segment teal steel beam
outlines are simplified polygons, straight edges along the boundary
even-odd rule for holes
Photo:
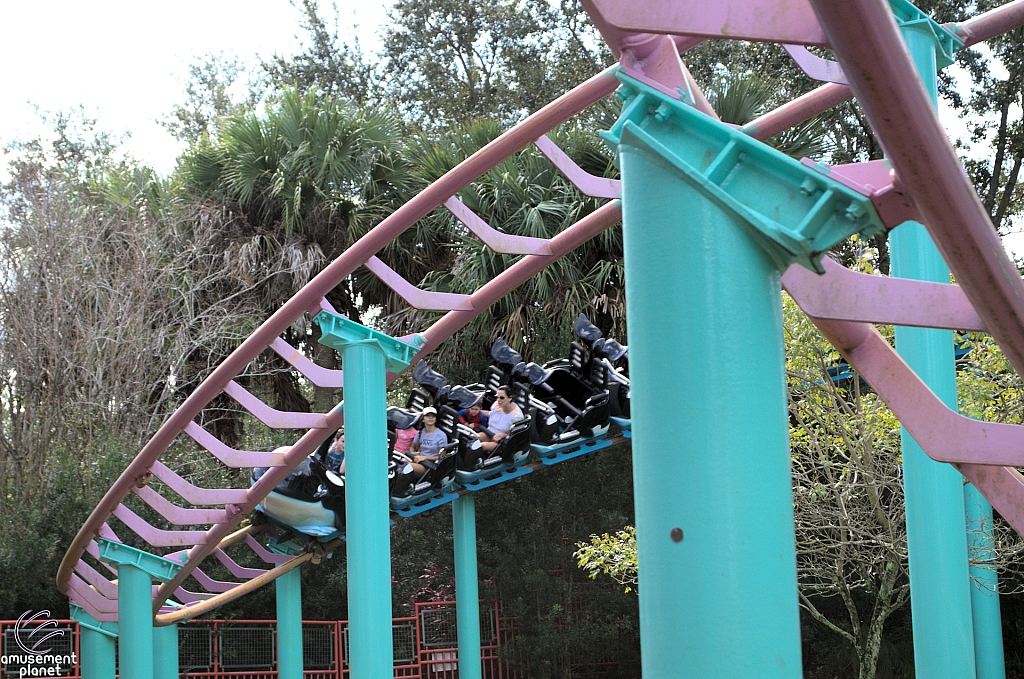
[[[154,628],[153,635],[154,679],[179,679],[179,648],[178,625],[173,624]]]
[[[623,195],[623,220],[632,394],[633,463],[639,574],[642,675],[654,679],[746,679],[750,677],[795,679],[802,676],[782,336],[780,274],[771,259],[731,216],[717,208],[660,162],[624,141],[620,148]],[[680,351],[681,337],[686,337],[687,351]]]
[[[963,478],[952,466],[931,460],[902,426],[901,435],[911,592],[911,603],[916,676],[926,679],[969,679],[976,676],[971,587],[968,564]],[[951,409],[957,409],[953,336],[949,330],[896,327],[896,348],[908,364]],[[891,270],[893,276],[949,284],[950,272],[923,225],[908,221],[890,234]],[[936,38],[936,25],[905,1],[892,3],[910,52],[933,101],[937,103],[937,70],[944,51]]]
[[[820,272],[822,253],[854,233],[874,234],[883,228],[870,201],[827,177],[654,89],[620,73],[624,105],[620,119],[604,137],[615,146],[622,177],[623,226],[630,355],[634,488],[638,550],[642,670],[645,677],[664,679],[796,679],[802,676],[787,403],[784,363],[780,272],[794,262]]]
[[[455,560],[457,627],[459,674],[460,679],[482,679],[480,616],[474,494],[470,493],[455,499],[452,504]]]
[[[154,679],[153,617],[152,608],[152,579],[147,572],[132,564],[122,563],[117,566],[118,578],[118,617],[119,639],[119,675],[133,679]]]
[[[295,568],[275,580],[276,611],[277,617],[277,658],[279,679],[302,679],[304,666],[303,661],[301,588],[301,569]]]
[[[346,503],[350,664],[352,676],[367,679],[390,679],[393,673],[389,499],[387,491],[386,402],[384,356],[376,347],[356,344],[343,349],[342,360],[345,372],[346,446]]]
[[[80,629],[80,655],[82,679],[115,679],[116,669],[115,646],[115,637],[82,625]]]
[[[347,547],[350,667],[352,676],[358,679],[391,679],[393,675],[393,654],[390,537],[390,510],[387,481],[386,370],[401,372],[425,341],[418,335],[413,343],[407,344],[335,314],[323,311],[315,317],[323,333],[320,342],[340,351],[344,372],[346,443],[346,538]]]
[[[971,484],[964,484],[964,499],[967,518],[968,552],[970,557],[971,593],[974,633],[975,657],[978,679],[1005,679],[1006,675],[1002,633],[998,578],[994,564],[995,557],[992,506],[984,496]]]

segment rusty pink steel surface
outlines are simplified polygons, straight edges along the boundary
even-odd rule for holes
[[[887,160],[880,160],[836,166],[830,166],[804,159],[800,162],[810,167],[822,169],[829,177],[870,198],[875,209],[884,224],[891,229],[907,221],[920,219],[920,215],[916,207],[904,191]]]
[[[411,284],[376,257],[372,257],[365,263],[366,267],[414,308],[425,310],[438,310],[469,309],[469,295],[433,292],[420,289]]]
[[[984,13],[968,21],[950,24],[944,26],[963,39],[967,47],[986,40],[1016,28],[1024,24],[1024,2],[1017,0]]]
[[[782,45],[793,60],[807,76],[817,80],[829,83],[847,84],[846,78],[837,62],[829,61],[810,52],[806,47],[799,45]]]
[[[800,124],[852,98],[854,94],[848,85],[830,84],[822,86],[740,127],[740,130],[758,140],[765,140],[796,125]]]
[[[933,240],[976,310],[1018,373],[1024,374],[1024,282],[1005,251],[985,209],[965,173],[937,117],[885,0],[812,0],[836,54],[905,191],[912,197]]]
[[[581,168],[553,142],[545,134],[534,141],[535,145],[575,187],[585,194],[596,197],[613,198],[619,197],[621,193],[620,181],[589,174]]]
[[[827,46],[827,39],[807,0],[720,0],[711,3],[700,0],[654,0],[650,2],[624,2],[620,0],[590,0],[590,4],[606,24],[623,31],[669,34],[810,45]]]
[[[485,244],[496,252],[508,254],[516,254],[537,255],[550,254],[547,240],[538,238],[525,237],[506,234],[491,227],[458,199],[453,196],[446,200],[444,205],[465,227]]]
[[[270,348],[316,386],[338,388],[343,387],[343,371],[324,368],[313,363],[298,350],[291,346],[282,338],[278,337],[270,344]],[[329,307],[325,299],[324,306]],[[327,308],[327,310],[333,313],[333,309]]]
[[[914,280],[875,276],[854,272],[826,257],[822,259],[826,274],[820,276],[798,265],[791,265],[783,275],[782,281],[803,311],[810,316],[823,319],[859,321],[872,323],[986,332],[986,327],[959,287]]]

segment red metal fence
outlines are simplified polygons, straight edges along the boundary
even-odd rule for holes
[[[196,620],[179,626],[179,676],[190,679],[277,679],[276,621]],[[413,616],[393,619],[395,679],[458,679],[458,659],[455,602],[416,603]],[[348,679],[348,621],[303,621],[303,640],[304,676],[308,679]],[[496,604],[481,604],[481,654],[484,679],[515,679],[499,656],[499,646],[511,637],[511,621],[502,617]],[[0,677],[39,676],[21,672],[25,664],[10,656],[20,656],[14,621],[0,621],[3,657],[0,661]],[[45,644],[56,655],[69,655],[73,652],[79,661],[79,628],[75,621],[59,619],[57,629],[66,630],[63,635],[51,637]],[[81,679],[80,661],[51,676]],[[31,627],[22,628],[22,637],[31,633]]]

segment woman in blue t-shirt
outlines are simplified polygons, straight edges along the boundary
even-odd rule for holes
[[[447,435],[436,427],[437,417],[437,410],[432,407],[427,407],[422,412],[423,429],[417,433],[412,442],[411,450],[414,454],[412,465],[416,472],[416,477],[420,479],[427,469],[422,462],[435,462],[440,455],[441,451],[448,443]]]

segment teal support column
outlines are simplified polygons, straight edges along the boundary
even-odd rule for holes
[[[153,631],[154,679],[179,679],[179,649],[178,624],[166,625],[168,626],[155,627]]]
[[[120,564],[117,569],[118,573],[118,616],[120,653],[119,658],[119,672],[121,676],[137,679],[154,679],[153,666],[154,662],[153,647],[152,581],[148,573],[134,565]]]
[[[882,227],[868,202],[818,173],[659,92],[622,75],[623,116],[605,137],[616,145],[622,177],[623,224],[632,401],[633,462],[638,556],[642,671],[647,679],[796,679],[802,677],[791,472],[784,360],[780,271],[794,260],[817,269],[822,251],[854,232],[876,232]]]
[[[97,537],[101,561],[116,565],[118,576],[118,610],[119,672],[120,676],[133,679],[154,679],[154,642],[152,585],[154,580],[163,583],[168,582],[182,567],[181,563],[169,560],[129,546]]]
[[[295,568],[275,580],[276,609],[277,617],[277,658],[279,679],[303,679],[302,613],[301,602],[301,572],[299,568]]]
[[[782,332],[780,275],[770,258],[737,222],[650,156],[624,144],[619,149],[623,187],[623,221],[631,376],[634,485],[638,549],[642,670],[648,679],[798,678],[802,676]]]
[[[116,670],[115,649],[115,637],[81,625],[80,630],[80,657],[82,679],[115,679]]]
[[[1006,675],[1002,634],[998,578],[993,564],[995,557],[991,504],[971,483],[964,484],[964,498],[967,517],[968,543],[968,553],[974,564],[970,566],[972,603],[977,679],[1005,679]]]
[[[72,600],[69,605],[70,617],[79,623],[80,635],[80,656],[79,660],[83,679],[115,679],[116,671],[116,652],[115,643],[118,633],[117,622],[99,622]]]
[[[387,482],[386,369],[400,373],[423,343],[423,337],[417,337],[418,346],[406,344],[324,310],[315,317],[323,332],[320,342],[340,351],[344,372],[346,441],[346,539],[348,578],[350,671],[355,679],[391,679],[393,675],[393,650],[390,547],[390,509]]]
[[[482,679],[480,617],[474,495],[470,493],[455,499],[452,504],[455,562],[459,679]]]
[[[345,375],[346,451],[346,535],[347,547],[350,665],[352,676],[367,679],[389,679],[393,674],[393,658],[389,502],[387,489],[386,406],[384,357],[377,348],[365,345],[353,345],[343,350],[342,359]]]
[[[971,585],[969,578],[963,476],[952,466],[931,460],[905,429],[901,429],[915,663],[915,674],[923,679],[963,679],[976,677]],[[952,332],[944,330],[896,327],[896,348],[904,359],[947,406],[958,409]],[[910,4],[902,1],[892,3],[906,42],[933,102],[937,102],[937,69],[950,61],[943,48],[953,45],[947,32]],[[892,276],[949,284],[951,273],[922,224],[908,222],[895,229],[890,236],[891,270]]]

